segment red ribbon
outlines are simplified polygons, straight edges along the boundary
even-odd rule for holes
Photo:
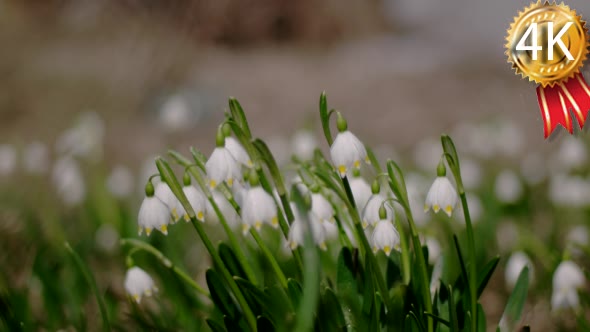
[[[560,124],[573,135],[573,123],[570,111],[573,111],[580,129],[582,129],[590,110],[590,88],[585,81],[582,74],[576,74],[574,77],[569,79],[566,83],[560,82],[551,87],[537,87],[537,95],[542,117],[544,121],[544,135],[546,139],[557,127]]]

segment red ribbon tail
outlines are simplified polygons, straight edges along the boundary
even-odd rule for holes
[[[569,79],[564,85],[563,83],[559,85],[568,105],[568,109],[572,110],[580,128],[582,130],[588,115],[588,111],[590,111],[590,88],[587,84],[582,74],[576,74],[573,78]]]
[[[571,133],[573,133],[573,128],[572,123],[565,100],[560,92],[560,87],[556,85],[553,87],[537,87],[537,96],[544,124],[544,137],[548,138],[558,125],[561,125]]]

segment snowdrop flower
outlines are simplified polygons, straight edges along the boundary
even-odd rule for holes
[[[561,174],[556,174],[551,176],[548,189],[549,193],[549,198],[554,204],[558,205],[574,207],[581,207],[590,204],[590,182],[581,176],[572,176]]]
[[[359,169],[363,160],[369,163],[369,161],[365,147],[359,139],[347,129],[347,123],[340,113],[338,113],[337,126],[339,132],[333,142],[330,148],[331,159],[341,177],[345,177],[347,172],[352,169]]]
[[[11,174],[14,170],[16,166],[17,162],[17,155],[16,151],[12,145],[6,144],[2,144],[0,147],[0,175],[7,175]]]
[[[362,224],[363,228],[367,228],[370,225],[375,226],[380,219],[379,214],[379,210],[381,206],[384,206],[387,211],[388,215],[394,216],[394,212],[392,208],[389,204],[384,203],[387,198],[380,194],[380,186],[378,180],[375,180],[371,187],[372,194],[365,205],[364,209],[362,211]]]
[[[127,271],[124,284],[126,292],[139,304],[141,300],[142,296],[150,296],[154,293],[158,291],[155,285],[153,280],[145,271],[138,267],[134,266]]]
[[[250,182],[251,188],[247,191],[242,208],[243,233],[246,234],[252,226],[257,230],[259,230],[263,223],[267,223],[274,228],[278,228],[278,221],[277,208],[273,197],[260,186],[258,177],[255,172],[250,172]]]
[[[72,206],[78,204],[84,200],[86,193],[86,187],[82,173],[77,162],[70,157],[63,157],[56,162],[52,174],[52,180],[59,194],[66,205]]]
[[[523,193],[523,187],[517,175],[512,171],[508,170],[504,170],[496,177],[495,186],[495,192],[497,197],[501,202],[506,203],[514,203],[518,201],[521,197]]]
[[[245,185],[238,181],[236,181],[231,188],[231,191],[234,199],[236,203],[240,206],[243,204],[243,201],[248,189],[247,185]]]
[[[552,310],[557,311],[570,308],[577,309],[580,307],[579,297],[577,291],[585,285],[585,278],[583,272],[577,264],[571,261],[564,261],[559,264],[553,276],[553,291],[551,301]]]
[[[372,194],[371,188],[367,182],[360,176],[360,172],[357,170],[353,170],[353,176],[349,182],[355,203],[358,211],[363,211],[368,201]]]
[[[133,176],[130,170],[126,166],[119,165],[114,168],[108,177],[106,183],[108,189],[112,195],[118,198],[124,198],[129,196],[134,189]]]
[[[433,183],[427,195],[424,208],[424,212],[428,212],[431,207],[436,214],[442,208],[446,214],[450,217],[457,203],[458,199],[457,193],[449,180],[446,176],[446,168],[441,160],[437,168],[437,177]]]
[[[145,188],[145,197],[142,203],[139,211],[138,220],[139,230],[138,232],[140,236],[144,230],[149,237],[153,229],[157,229],[167,236],[167,227],[170,221],[170,213],[167,205],[157,197],[155,195],[154,185],[149,180]]]
[[[374,253],[381,250],[388,256],[393,249],[399,249],[400,242],[400,238],[399,234],[395,228],[390,219],[382,219],[376,224],[371,237],[371,241]]]
[[[221,129],[218,132],[216,142],[216,147],[207,161],[205,166],[210,188],[214,189],[219,184],[224,181],[231,187],[235,181],[240,180],[241,176],[241,166],[231,153],[225,146],[226,139]]]
[[[49,159],[48,150],[45,144],[38,142],[33,142],[26,146],[23,152],[23,163],[25,171],[32,174],[41,174],[46,172],[49,166]]]
[[[318,147],[318,143],[315,136],[309,131],[298,131],[294,136],[292,142],[292,149],[294,152],[294,154],[303,159],[306,160],[312,159],[313,157],[314,150]]]
[[[184,212],[183,207],[181,212],[179,209],[180,203],[170,188],[168,184],[162,181],[156,184],[155,189],[155,196],[168,207],[169,213],[172,217],[172,222],[175,222],[179,220],[181,216],[180,213]]]
[[[505,271],[505,278],[506,284],[509,290],[513,289],[523,268],[528,266],[529,282],[530,286],[534,281],[534,267],[529,257],[523,252],[518,251],[512,254],[508,260]]]
[[[181,95],[177,94],[170,97],[164,102],[159,110],[159,120],[165,129],[171,132],[176,131],[185,130],[189,128],[194,124],[196,119],[193,115],[186,99]]]
[[[238,140],[231,136],[227,136],[225,139],[225,147],[231,154],[235,159],[237,161],[245,166],[250,167],[254,166],[247,152],[243,146],[238,142]]]
[[[213,190],[212,193],[212,197],[215,203],[228,224],[230,228],[234,229],[240,225],[240,218],[236,211],[228,200],[224,195],[224,194],[217,190]],[[207,199],[206,203],[205,220],[208,222],[219,223],[220,221],[211,203]]]
[[[564,137],[560,147],[554,157],[550,162],[551,167],[555,170],[568,170],[578,168],[583,166],[587,163],[588,155],[587,149],[582,140],[572,136],[570,137]]]
[[[339,232],[338,225],[337,227],[336,223],[324,222],[325,223],[321,223],[325,236],[326,240],[333,240],[338,238]]]
[[[183,191],[189,203],[193,209],[195,213],[197,220],[204,222],[206,205],[206,199],[204,195],[198,189],[191,185],[191,178],[189,174],[185,172],[183,179],[184,186],[183,187]],[[177,199],[178,209],[178,213],[186,222],[190,222],[190,218],[188,214],[185,210],[181,203]]]
[[[319,187],[315,186],[312,190],[311,199],[312,202],[311,207],[311,212],[318,220],[320,222],[334,223],[334,211],[330,203],[323,195],[319,193]]]
[[[288,236],[288,243],[289,247],[293,250],[299,246],[304,244],[307,231],[307,224],[302,220],[298,210],[296,206],[291,202],[291,208],[294,214],[295,219],[291,225]],[[326,236],[325,230],[322,226],[322,223],[317,220],[312,219],[309,223],[311,227],[311,234],[315,244],[319,246],[321,250],[326,250],[326,242],[325,244]]]

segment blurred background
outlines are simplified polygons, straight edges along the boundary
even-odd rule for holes
[[[585,224],[590,201],[590,182],[587,178],[587,141],[570,137],[562,128],[545,142],[534,85],[515,76],[504,54],[505,32],[516,15],[530,1],[416,0],[247,0],[187,1],[135,0],[103,1],[85,0],[0,0],[0,209],[0,260],[3,272],[0,288],[30,304],[28,313],[49,326],[57,327],[67,320],[40,313],[43,292],[31,295],[37,286],[51,283],[40,278],[44,271],[60,276],[60,258],[51,258],[51,243],[72,239],[72,234],[92,234],[90,244],[81,247],[106,273],[98,283],[112,289],[114,299],[121,295],[124,258],[119,257],[118,238],[135,233],[135,216],[153,157],[172,148],[186,152],[191,145],[208,155],[214,145],[215,130],[222,119],[229,95],[237,98],[245,110],[255,135],[266,139],[279,160],[285,163],[292,153],[305,154],[317,147],[325,149],[317,112],[320,92],[327,91],[329,106],[342,111],[349,121],[349,128],[367,144],[375,148],[380,158],[400,158],[413,170],[416,192],[426,193],[440,155],[439,134],[449,132],[468,159],[464,170],[473,180],[474,204],[482,217],[493,211],[488,232],[500,234],[496,252],[508,255],[518,244],[511,243],[502,248],[516,225],[539,236],[537,244],[549,239],[555,244],[554,261],[540,264],[546,286],[526,309],[525,322],[535,325],[535,318],[547,317],[551,273],[566,242],[568,227],[560,228],[558,219],[572,204],[576,210],[566,214],[572,225]],[[499,319],[506,295],[500,271],[495,282],[500,294],[486,294],[486,310]],[[569,0],[568,5],[590,19],[590,3],[586,0]],[[187,252],[198,255],[198,247],[171,255],[186,258],[187,269],[196,276],[202,269],[191,265]],[[551,329],[568,329],[568,322]],[[66,310],[56,317],[70,317]],[[522,247],[534,257],[530,246]],[[36,255],[46,249],[48,257]],[[423,197],[416,199],[420,210]]]

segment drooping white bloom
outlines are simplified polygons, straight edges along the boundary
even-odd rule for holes
[[[298,210],[296,206],[291,203],[291,208],[294,214],[294,220],[290,227],[288,238],[288,243],[289,247],[293,250],[299,246],[304,244],[307,231],[307,225],[301,218]],[[308,221],[311,227],[311,234],[314,241],[322,250],[326,250],[326,237],[325,230],[322,226],[322,223],[312,218]],[[329,224],[328,222],[323,224]]]
[[[298,131],[294,136],[292,142],[292,147],[295,155],[296,155],[304,160],[308,160],[312,158],[314,151],[318,145],[315,135],[309,131]]]
[[[278,220],[277,209],[273,197],[269,194],[260,186],[251,187],[246,194],[242,208],[243,233],[245,234],[249,231],[250,227],[254,227],[258,231],[265,222],[275,228],[278,228]]]
[[[58,153],[81,157],[95,161],[102,159],[103,146],[102,145],[105,131],[104,126],[104,122],[98,113],[94,112],[85,112],[80,114],[75,125],[63,132],[57,140],[56,145],[56,149]]]
[[[243,146],[232,136],[225,137],[225,148],[230,152],[234,159],[245,166],[249,167],[253,166],[252,162],[247,152]]]
[[[572,136],[570,137],[564,137],[562,142],[554,157],[549,161],[552,169],[561,171],[565,170],[566,171],[584,166],[587,162],[588,158],[588,154],[587,149],[583,141],[578,138]]]
[[[26,146],[23,152],[23,165],[26,172],[33,174],[40,174],[44,173],[48,170],[49,166],[49,154],[48,149],[46,145],[40,142],[33,142]]]
[[[155,189],[155,196],[168,207],[169,213],[172,217],[172,222],[178,221],[181,217],[180,213],[185,211],[179,211],[180,204],[178,200],[170,188],[168,184],[162,181],[156,184]]]
[[[521,182],[518,177],[513,171],[509,170],[504,170],[496,177],[495,186],[495,192],[497,197],[499,201],[506,203],[514,203],[518,201],[521,197],[523,193],[523,187]]]
[[[86,187],[82,173],[77,162],[70,157],[63,157],[56,162],[52,172],[52,180],[60,197],[66,205],[72,206],[78,204],[84,200],[86,193]]]
[[[367,228],[370,225],[374,227],[381,218],[379,216],[379,210],[382,205],[386,210],[387,216],[394,216],[395,214],[393,209],[391,205],[386,202],[386,197],[378,193],[376,194],[372,194],[365,205],[364,209],[362,211],[362,224],[363,228]]]
[[[134,266],[127,271],[124,284],[126,292],[138,303],[140,303],[142,296],[150,296],[154,293],[158,291],[152,278],[145,271],[138,267]]]
[[[0,176],[8,175],[12,173],[16,167],[17,161],[17,155],[16,151],[12,145],[6,144],[2,144],[0,147]]]
[[[563,206],[578,207],[585,206],[590,204],[590,181],[580,176],[576,175],[552,174],[551,177],[548,190],[549,192],[549,198],[554,204]]]
[[[338,226],[334,223],[326,222],[322,222],[321,225],[323,229],[325,236],[326,240],[333,240],[338,238],[339,231]]]
[[[433,183],[427,195],[424,210],[426,213],[431,208],[437,214],[442,208],[446,214],[450,217],[452,214],[452,212],[456,205],[458,200],[457,192],[449,180],[446,176],[438,176]]]
[[[240,225],[240,218],[236,211],[228,200],[224,195],[224,194],[217,190],[213,190],[212,195],[213,199],[230,228],[234,229]],[[209,200],[207,200],[206,205],[206,211],[205,219],[207,222],[218,223],[220,222],[219,218]]]
[[[371,244],[374,252],[381,250],[388,256],[393,249],[399,249],[400,242],[400,238],[399,234],[395,228],[390,220],[386,219],[381,219],[376,225],[373,231],[371,238]]]
[[[203,193],[201,193],[198,189],[191,185],[186,185],[183,187],[183,191],[188,201],[193,209],[195,213],[196,218],[200,221],[204,222],[205,218],[206,204],[206,199]],[[185,222],[190,222],[190,217],[186,212],[180,201],[177,200],[177,211],[180,217],[184,218]]]
[[[134,184],[133,174],[131,172],[127,167],[120,165],[114,168],[108,177],[106,181],[107,187],[112,195],[118,198],[124,198],[129,196],[133,190]]]
[[[353,134],[350,131],[346,130],[338,133],[330,148],[331,159],[334,165],[337,169],[341,177],[345,177],[347,172],[353,169],[359,169],[361,165],[361,161],[369,162],[365,147],[361,141]]]
[[[523,252],[518,251],[512,254],[508,260],[505,271],[505,281],[507,286],[509,290],[513,289],[523,268],[528,266],[529,282],[530,286],[534,281],[534,267],[532,262],[528,256]]]
[[[362,177],[358,176],[354,177],[354,175],[350,180],[350,185],[354,200],[358,211],[363,211],[364,208],[372,194],[371,188],[369,185]]]
[[[224,147],[216,147],[205,165],[210,188],[215,188],[216,186],[224,181],[231,187],[235,181],[239,180],[241,176],[241,166],[228,149]]]
[[[231,188],[231,190],[233,197],[237,204],[241,206],[243,203],[244,198],[247,192],[249,187],[248,184],[243,184],[239,181],[236,181]]]
[[[571,261],[564,261],[559,264],[553,276],[553,289],[551,301],[552,310],[555,311],[572,308],[573,309],[578,309],[580,305],[579,297],[577,291],[584,286],[585,280],[584,274],[578,265]]]
[[[138,232],[140,236],[144,230],[148,236],[151,234],[152,230],[157,229],[167,236],[167,228],[170,221],[170,213],[168,208],[164,202],[154,195],[146,195],[142,203],[139,211],[138,220],[139,230]]]
[[[311,209],[311,213],[315,215],[319,222],[334,223],[334,211],[332,206],[328,200],[324,196],[319,193],[312,193],[311,196],[312,204]]]

